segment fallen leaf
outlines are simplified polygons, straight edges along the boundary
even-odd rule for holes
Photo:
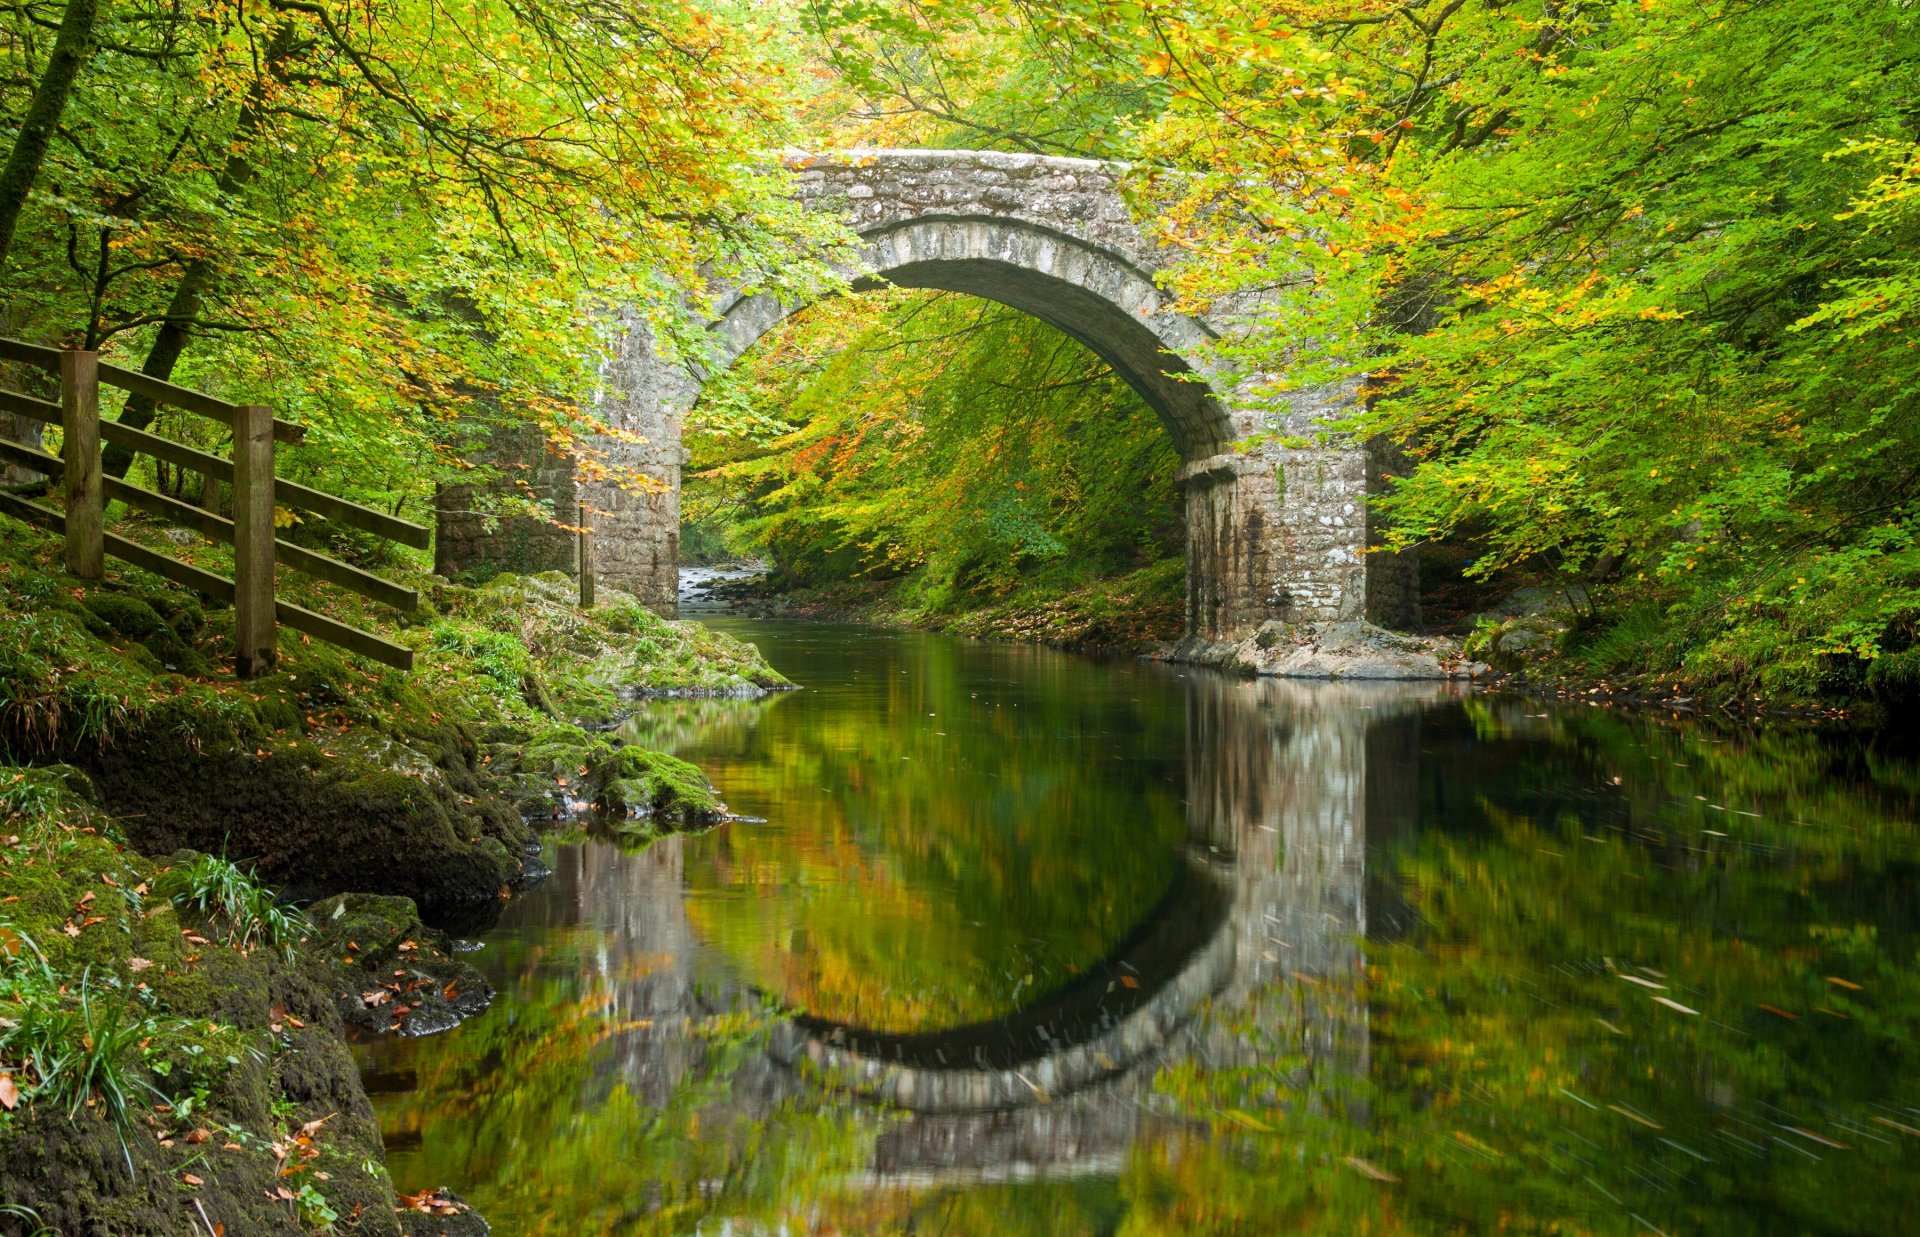
[[[1785,1010],[1769,1004],[1762,1003],[1757,1007],[1762,1010],[1783,1018],[1790,1020],[1798,1020],[1798,1016]]]
[[[1831,976],[1826,978],[1826,982],[1850,991],[1858,991],[1862,989],[1862,985],[1850,981],[1839,977]]]
[[[185,1136],[185,1140],[190,1144],[199,1145],[208,1142],[212,1134],[207,1128],[201,1127],[195,1129]]]
[[[182,1173],[182,1181],[191,1186],[199,1186],[204,1184],[203,1179],[191,1173]]]
[[[1698,1016],[1699,1011],[1685,1006],[1664,997],[1657,996],[1652,998],[1655,1002],[1685,1014]]]
[[[15,1110],[19,1102],[19,1088],[10,1074],[0,1074],[0,1105],[9,1111]]]
[[[137,973],[150,968],[154,965],[152,961],[142,957],[135,956],[128,958],[127,963],[129,970]]]

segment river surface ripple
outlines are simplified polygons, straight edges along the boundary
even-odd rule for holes
[[[582,835],[546,847],[553,878],[511,904],[471,959],[499,990],[491,1011],[447,1034],[360,1047],[400,1188],[452,1187],[508,1234],[1465,1232],[1882,1233],[1910,1231],[1920,1157],[1915,811],[1920,759],[1892,740],[1784,729],[1742,732],[1425,686],[1282,683],[921,634],[766,621],[716,620],[805,688],[761,701],[668,701],[647,706],[624,733],[700,764],[742,821],[633,850]]]

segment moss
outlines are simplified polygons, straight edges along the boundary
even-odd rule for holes
[[[119,827],[89,800],[87,780],[75,770],[0,768],[6,844],[0,846],[0,908],[9,947],[0,963],[0,1025],[18,1026],[27,1005],[73,1009],[86,993],[89,1025],[98,1026],[110,1006],[139,1039],[116,1064],[128,1089],[160,1099],[135,1104],[124,1127],[104,1117],[105,1104],[71,1108],[52,1099],[31,1066],[0,1040],[0,1061],[22,1088],[20,1108],[0,1114],[0,1198],[31,1209],[54,1231],[134,1235],[183,1233],[200,1226],[200,1211],[228,1232],[296,1234],[308,1231],[274,1192],[281,1183],[315,1185],[341,1215],[360,1209],[355,1232],[397,1234],[392,1187],[378,1167],[379,1129],[343,1040],[326,965],[314,959],[223,947],[152,891],[165,868],[123,848]],[[273,1147],[310,1126],[311,1159],[299,1152],[287,1177]]]
[[[473,648],[489,647],[472,630],[477,628],[521,642],[529,658],[524,668],[500,649],[486,655],[500,695],[516,694],[533,710],[596,726],[615,719],[636,699],[661,694],[758,695],[792,686],[752,646],[697,624],[669,621],[650,612],[632,596],[609,589],[593,611],[579,611],[572,581],[558,572],[530,576],[500,575],[479,588],[441,587],[435,598],[445,617],[436,627],[435,643],[455,641],[455,632]]]
[[[104,591],[96,591],[88,594],[83,603],[88,610],[105,622],[117,633],[137,641],[144,640],[158,632],[169,629],[166,622],[151,604],[139,597],[123,593]]]
[[[310,907],[315,946],[343,966],[336,1002],[343,1018],[350,1024],[371,1031],[397,1031],[406,1035],[442,1031],[487,1008],[494,993],[481,974],[452,955],[450,938],[422,922],[412,901],[402,898],[347,894],[324,900]]]
[[[613,817],[639,817],[667,827],[692,827],[715,823],[725,818],[725,807],[698,768],[667,754],[622,746],[603,756],[588,774],[587,787],[593,807]]]

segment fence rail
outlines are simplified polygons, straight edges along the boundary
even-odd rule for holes
[[[0,389],[0,410],[63,427],[61,455],[0,438],[0,458],[62,481],[66,500],[64,512],[0,491],[0,510],[64,535],[68,571],[83,578],[101,579],[106,554],[233,605],[236,613],[236,673],[246,678],[272,668],[279,624],[403,670],[412,669],[412,650],[274,596],[276,563],[406,612],[418,608],[418,592],[275,536],[275,505],[303,510],[420,549],[430,545],[430,529],[274,475],[274,444],[302,442],[305,427],[275,417],[265,406],[233,404],[147,375],[99,362],[94,352],[55,349],[0,338],[0,359],[35,366],[59,376],[60,403]],[[222,422],[234,432],[231,461],[99,416],[99,390],[102,383]],[[112,498],[234,547],[235,573],[231,579],[185,563],[104,529],[105,504]],[[209,485],[225,482],[233,492],[233,519],[102,473],[102,440],[201,474]]]

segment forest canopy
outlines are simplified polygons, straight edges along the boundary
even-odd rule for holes
[[[678,5],[577,0],[274,0],[189,6],[150,0],[45,0],[0,13],[0,236],[6,270],[0,333],[107,352],[234,396],[260,396],[316,427],[298,465],[392,506],[468,469],[489,424],[534,425],[598,476],[591,397],[609,306],[637,306],[673,346],[699,349],[704,281],[715,273],[797,299],[830,282],[838,229],[794,205],[773,149],[909,145],[1089,156],[1123,161],[1139,219],[1178,254],[1167,283],[1188,309],[1252,293],[1268,320],[1259,341],[1215,360],[1272,375],[1268,395],[1331,378],[1365,378],[1371,398],[1341,431],[1386,437],[1408,453],[1380,503],[1396,546],[1418,547],[1490,598],[1521,583],[1572,582],[1593,600],[1573,645],[1596,673],[1653,675],[1743,694],[1901,693],[1920,681],[1915,309],[1920,272],[1920,18],[1913,6],[1853,0],[1339,3],[843,0]],[[963,334],[924,343],[973,310],[909,299],[822,313],[784,348],[808,364],[760,360],[695,416],[702,468],[732,488],[691,503],[733,512],[720,531],[732,551],[773,554],[797,579],[905,573],[918,601],[954,609],[1162,564],[1155,588],[1175,592],[1178,549],[1142,514],[1103,516],[1141,494],[1151,422],[1092,357],[1055,362],[1047,329],[994,312]],[[1058,448],[1099,415],[1124,428]],[[1020,469],[983,468],[995,450],[1019,455]]]

